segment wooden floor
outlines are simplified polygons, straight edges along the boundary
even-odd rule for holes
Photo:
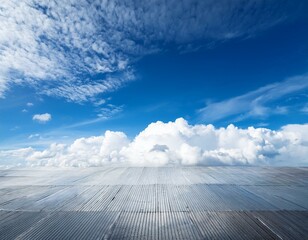
[[[308,239],[308,168],[277,168],[237,167],[169,167],[153,168],[109,166],[101,168],[68,169],[58,168],[22,168],[0,169],[0,239],[164,239]]]

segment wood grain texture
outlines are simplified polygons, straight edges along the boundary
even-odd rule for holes
[[[22,168],[0,169],[0,239],[165,239],[308,239],[308,168],[238,167],[128,167],[111,165],[106,167],[77,169],[71,168]]]

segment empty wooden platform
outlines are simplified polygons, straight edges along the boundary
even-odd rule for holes
[[[0,239],[190,239],[308,239],[308,168],[235,167],[128,167],[111,165],[99,168],[20,168],[0,169]]]

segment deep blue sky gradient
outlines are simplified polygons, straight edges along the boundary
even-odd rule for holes
[[[257,126],[263,126],[273,129],[279,129],[282,125],[308,122],[308,113],[301,111],[307,104],[308,94],[307,89],[289,95],[268,104],[268,108],[284,107],[288,110],[281,114],[267,114],[261,117],[249,117],[242,120],[237,120],[236,116],[228,117],[211,122],[204,121],[198,117],[198,110],[213,102],[218,102],[242,95],[272,83],[281,82],[290,77],[302,75],[308,73],[308,17],[301,17],[291,21],[287,21],[257,33],[255,36],[237,38],[221,41],[212,41],[206,40],[193,43],[194,50],[183,51],[178,44],[163,44],[162,51],[142,57],[134,62],[133,66],[136,79],[115,92],[107,93],[98,96],[96,100],[109,98],[106,104],[114,106],[120,106],[121,111],[104,120],[86,124],[86,122],[97,118],[98,107],[89,102],[78,103],[67,101],[62,98],[42,95],[31,87],[16,85],[12,86],[4,99],[0,99],[0,147],[6,150],[10,146],[25,146],[30,143],[36,146],[35,137],[29,138],[31,134],[40,134],[47,141],[68,141],[76,137],[102,134],[106,129],[123,131],[132,137],[152,122],[159,121],[172,121],[179,117],[183,117],[193,124],[201,123],[212,124],[218,127],[233,124],[240,127]],[[52,115],[52,120],[43,124],[39,124],[31,119],[34,114],[47,112]],[[34,103],[30,108],[25,105],[29,102]],[[28,112],[21,112],[24,108]]]

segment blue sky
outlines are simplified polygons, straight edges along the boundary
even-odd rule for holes
[[[151,123],[158,121],[173,121],[181,116],[191,124],[212,124],[218,127],[227,127],[230,123],[245,129],[249,126],[264,127],[275,130],[289,124],[305,124],[308,120],[308,16],[308,5],[303,1],[200,1],[126,1],[93,1],[92,5],[84,1],[77,1],[71,5],[62,1],[43,1],[27,0],[6,2],[1,9],[0,51],[0,149],[14,149],[30,146],[41,148],[53,142],[69,142],[76,138],[102,134],[105,130],[122,131],[132,138]]]

